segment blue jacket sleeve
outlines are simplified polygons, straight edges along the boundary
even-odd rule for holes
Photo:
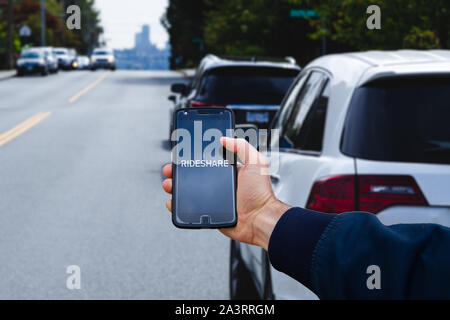
[[[450,298],[450,229],[438,225],[428,224],[406,224],[386,226],[381,223],[376,216],[368,213],[356,212],[333,215],[316,212],[298,208],[292,208],[284,214],[275,227],[269,243],[269,256],[272,264],[276,269],[289,275],[308,287],[322,299],[415,299]]]

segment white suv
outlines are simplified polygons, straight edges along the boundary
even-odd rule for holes
[[[280,139],[270,141],[273,148],[279,144],[279,152],[270,156],[279,158],[278,170],[272,172],[271,178],[274,190],[279,199],[289,204],[323,212],[338,213],[348,211],[363,211],[375,213],[384,224],[413,223],[437,223],[450,226],[450,51],[438,50],[427,51],[401,50],[388,52],[376,51],[330,55],[318,58],[304,68],[286,97],[271,127],[280,130]],[[314,294],[300,284],[269,266],[266,253],[256,247],[232,242],[230,273],[230,293],[232,298],[245,296],[284,299],[305,299],[316,298]]]
[[[116,66],[114,54],[113,50],[105,48],[96,48],[90,57],[91,61],[91,70],[94,71],[99,68],[109,69],[113,71],[116,69]]]

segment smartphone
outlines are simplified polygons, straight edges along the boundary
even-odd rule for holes
[[[172,135],[173,146],[172,151],[173,176],[172,219],[174,226],[181,228],[222,228],[235,226],[237,222],[236,199],[236,158],[234,154],[225,151],[219,140],[223,136],[233,137],[234,127],[234,114],[230,109],[222,108],[184,108],[176,111],[174,115],[174,131]]]

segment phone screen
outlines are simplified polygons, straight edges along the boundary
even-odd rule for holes
[[[176,226],[188,228],[213,228],[234,226],[237,220],[235,195],[236,191],[236,169],[234,155],[230,157],[230,153],[225,153],[219,139],[223,136],[233,136],[234,122],[233,114],[230,110],[222,108],[193,108],[191,109],[182,109],[177,111],[174,118],[174,131],[172,138],[174,145],[172,152],[172,159],[174,167],[173,188],[173,221]]]

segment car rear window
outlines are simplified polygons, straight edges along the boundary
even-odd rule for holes
[[[94,55],[107,55],[111,54],[110,52],[106,51],[94,51]]]
[[[201,81],[197,95],[195,99],[206,103],[223,105],[236,104],[256,104],[279,105],[297,75],[300,71],[293,69],[288,69],[269,67],[223,67],[213,69],[204,75]]]
[[[21,54],[21,57],[24,58],[40,58],[40,56],[41,56],[39,52],[25,52]]]
[[[342,142],[342,152],[351,156],[364,159],[384,161],[450,164],[450,75],[443,77],[400,78],[380,80],[355,90],[349,109],[344,130]]]

